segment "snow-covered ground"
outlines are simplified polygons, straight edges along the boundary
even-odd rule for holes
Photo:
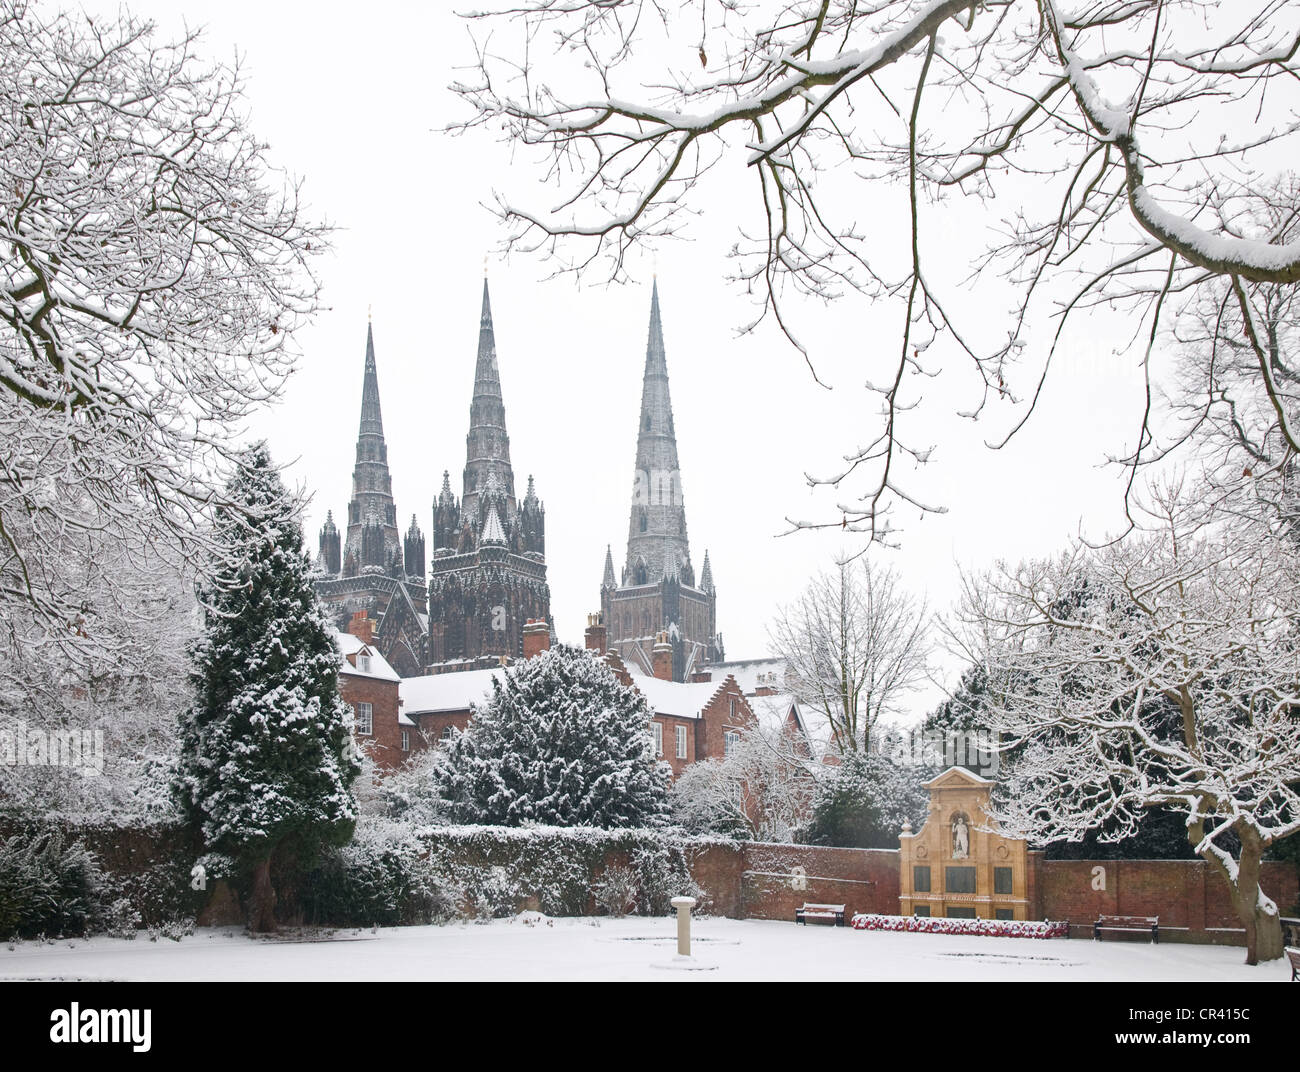
[[[1255,968],[1245,967],[1242,948],[1058,939],[1036,940],[859,931],[772,921],[713,919],[695,920],[695,959],[714,970],[673,971],[676,923],[670,918],[562,918],[525,915],[490,923],[336,932],[304,938],[253,939],[233,930],[199,931],[179,942],[100,938],[52,943],[22,942],[0,947],[0,979],[210,980],[568,980],[751,981],[774,980],[1072,980],[1287,981],[1290,972],[1284,961]]]

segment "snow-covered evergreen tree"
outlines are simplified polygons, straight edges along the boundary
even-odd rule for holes
[[[650,712],[641,693],[620,683],[606,664],[579,649],[559,645],[508,671],[503,682],[494,681],[492,699],[476,710],[468,730],[452,737],[434,776],[453,817],[464,822],[506,825],[540,824],[613,828],[659,825],[665,821],[670,777],[667,767],[655,761],[649,732]]]
[[[929,796],[921,784],[937,773],[933,768],[912,764],[901,764],[881,754],[846,753],[832,776],[819,785],[806,838],[809,843],[852,847],[896,849],[903,822],[908,821],[918,830],[928,814]]]
[[[232,857],[254,875],[250,925],[255,930],[274,930],[274,895],[269,870],[276,849],[287,844],[308,855],[321,845],[347,842],[358,811],[350,788],[360,769],[350,735],[351,715],[338,690],[339,652],[309,580],[309,563],[296,510],[263,444],[251,449],[228,491],[239,509],[219,512],[217,538],[227,555],[213,567],[213,582],[205,594],[206,630],[193,650],[196,702],[183,716],[179,795],[209,850]]]

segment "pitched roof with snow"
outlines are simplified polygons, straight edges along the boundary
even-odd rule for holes
[[[469,710],[473,704],[485,700],[491,693],[493,678],[504,680],[505,668],[484,669],[405,678],[401,680],[400,693],[404,712],[408,716]]]
[[[801,729],[803,724],[795,697],[789,693],[779,693],[774,695],[750,696],[747,699],[759,722],[759,726],[765,733],[774,734],[782,732],[793,708]]]
[[[401,678],[374,645],[367,645],[359,638],[350,633],[335,632],[335,640],[344,658],[339,672],[347,675],[396,682]],[[355,657],[359,654],[365,654],[370,656],[369,671],[358,670]]]
[[[723,687],[723,681],[692,683],[675,682],[633,672],[631,676],[634,685],[645,697],[653,713],[695,719],[701,718],[705,707]]]
[[[713,681],[720,682],[729,674],[734,676],[741,689],[747,696],[752,693],[761,685],[768,685],[782,691],[785,685],[786,664],[784,660],[777,658],[764,658],[711,664],[705,668],[713,673]]]

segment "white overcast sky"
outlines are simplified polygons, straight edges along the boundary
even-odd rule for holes
[[[206,27],[204,52],[217,58],[243,54],[251,128],[271,145],[272,160],[301,178],[311,210],[337,226],[332,252],[319,265],[327,308],[298,338],[302,361],[281,405],[254,427],[313,497],[307,521],[312,552],[327,509],[346,511],[358,421],[367,312],[372,307],[384,424],[401,528],[415,515],[429,537],[432,501],[446,468],[459,495],[476,347],[484,257],[488,258],[499,361],[516,479],[533,474],[547,511],[547,563],[559,638],[580,644],[586,614],[596,609],[606,543],[621,569],[631,489],[651,275],[657,266],[693,563],[710,550],[718,592],[718,622],[731,660],[767,654],[766,622],[841,548],[860,549],[836,532],[786,534],[786,518],[832,519],[837,496],[811,492],[802,475],[829,473],[843,454],[874,435],[879,401],[862,387],[893,362],[902,314],[900,307],[846,300],[804,321],[818,371],[834,390],[817,387],[797,352],[771,330],[739,338],[736,329],[753,315],[751,300],[726,279],[735,218],[725,214],[732,184],[750,181],[735,164],[701,194],[702,217],[693,241],[668,244],[633,265],[639,284],[616,288],[545,280],[550,267],[535,259],[495,256],[503,232],[484,204],[498,185],[532,182],[532,173],[483,131],[450,138],[438,130],[466,112],[447,86],[472,53],[466,27],[440,3],[163,2],[135,0],[130,9],[155,19],[166,37],[187,24]],[[901,511],[902,548],[871,550],[941,612],[954,598],[958,567],[1052,552],[1079,530],[1098,536],[1122,521],[1122,473],[1104,462],[1133,443],[1143,403],[1137,353],[1115,356],[1106,325],[1082,329],[1056,367],[1036,416],[1008,449],[992,452],[983,441],[1008,427],[1014,414],[994,409],[980,425],[955,416],[975,399],[972,380],[958,368],[924,385],[924,424],[911,437],[938,447],[915,489],[948,509],[941,517]],[[953,292],[952,304],[995,334],[1010,303],[1002,295]],[[863,208],[885,244],[897,235],[898,205],[884,202]],[[963,223],[950,219],[940,247],[961,258]],[[914,698],[918,715],[939,695],[933,688]]]

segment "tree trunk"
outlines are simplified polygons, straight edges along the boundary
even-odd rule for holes
[[[1285,949],[1279,914],[1275,903],[1262,893],[1259,884],[1263,846],[1252,830],[1241,833],[1242,849],[1238,874],[1233,894],[1234,906],[1246,929],[1247,949],[1246,964],[1253,965],[1281,958]]]
[[[1244,927],[1246,936],[1246,965],[1253,965],[1281,958],[1284,954],[1284,938],[1277,906],[1260,888],[1261,864],[1264,846],[1257,833],[1248,827],[1239,827],[1236,831],[1240,837],[1242,848],[1235,878],[1230,875],[1223,862],[1210,849],[1201,854],[1229,883],[1233,905]],[[1189,826],[1189,835],[1195,835]]]
[[[274,912],[276,897],[270,874],[272,851],[254,867],[254,881],[249,916],[249,930],[255,933],[273,933],[277,930]]]

